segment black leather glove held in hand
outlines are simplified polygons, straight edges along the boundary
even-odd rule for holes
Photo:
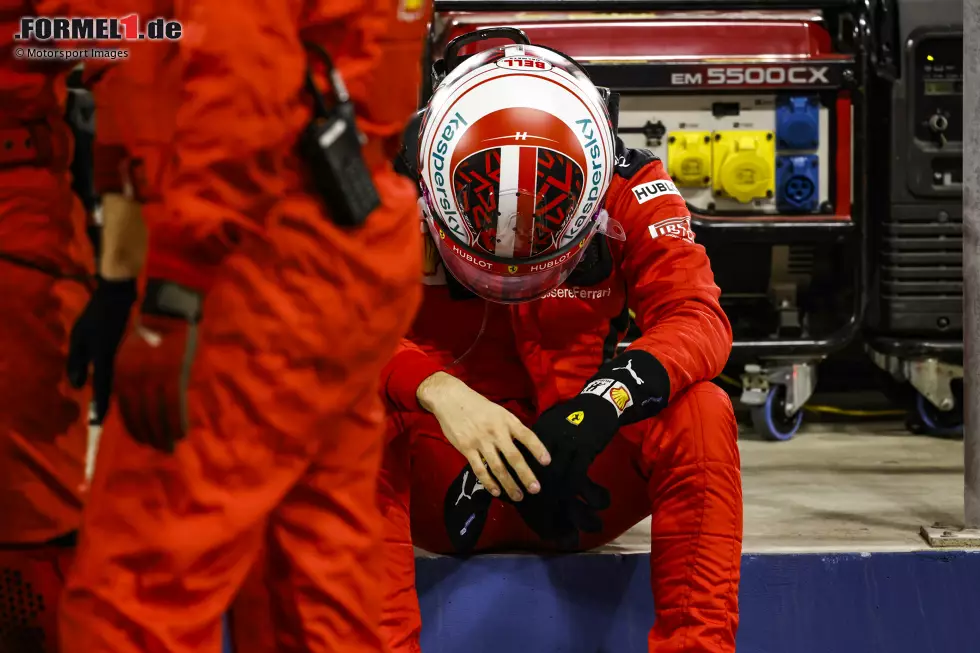
[[[454,481],[450,484],[444,499],[444,521],[449,539],[456,553],[467,553],[475,547],[485,525],[493,496],[484,488],[467,463]]]
[[[91,365],[93,393],[97,421],[100,425],[107,411],[112,385],[114,358],[127,327],[131,310],[137,296],[136,281],[132,279],[112,281],[98,277],[96,288],[82,313],[72,328],[67,364],[67,375],[72,387],[79,388],[86,383]]]
[[[651,355],[642,351],[630,351],[603,365],[578,395],[545,411],[532,428],[552,456],[552,464],[542,467],[523,451],[532,471],[541,483],[542,492],[516,504],[527,524],[543,538],[570,542],[577,532],[598,532],[603,527],[597,513],[609,505],[608,493],[588,478],[588,469],[621,426],[654,416],[666,405],[670,390],[669,378],[663,366]]]
[[[598,513],[610,507],[610,496],[606,489],[595,483],[585,473],[577,488],[553,491],[544,490],[536,495],[529,494],[520,502],[514,504],[525,523],[542,539],[556,543],[559,549],[572,551],[579,548],[579,534],[583,532],[588,533],[598,533],[602,531],[603,525]],[[535,474],[542,475],[537,466],[531,466]]]
[[[547,466],[540,465],[519,443],[515,443],[541,484],[541,492],[536,495],[527,494],[523,500],[514,504],[527,525],[542,539],[557,542],[561,549],[577,549],[579,532],[598,532],[603,528],[598,512],[610,506],[608,492],[590,480],[587,474],[589,466],[618,430],[618,417],[614,406],[601,397],[591,394],[579,394],[571,399],[556,405],[543,413],[532,428],[551,455],[553,461]]]

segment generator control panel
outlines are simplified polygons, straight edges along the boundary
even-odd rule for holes
[[[933,141],[941,147],[950,141],[961,142],[963,135],[963,99],[962,39],[949,36],[931,36],[922,41],[915,47],[914,66],[916,90],[914,100],[915,138],[926,141]]]
[[[909,163],[906,169],[908,189],[913,196],[926,197],[960,196],[962,181],[963,96],[962,32],[930,30],[911,36],[907,52],[908,72],[906,81],[907,113],[908,121],[904,127],[911,138],[905,142]],[[901,147],[901,138],[896,145]]]

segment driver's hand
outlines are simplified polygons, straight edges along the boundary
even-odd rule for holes
[[[481,484],[496,498],[501,494],[501,484],[512,501],[520,501],[524,497],[521,488],[508,471],[504,461],[515,471],[523,487],[533,494],[540,492],[540,484],[513,442],[518,440],[544,466],[551,462],[550,454],[534,433],[509,411],[487,399],[456,378],[444,372],[437,372],[421,383],[416,394],[421,406],[436,417],[447,439],[467,460]]]

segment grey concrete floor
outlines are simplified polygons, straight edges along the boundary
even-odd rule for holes
[[[963,496],[963,442],[911,435],[901,422],[865,423],[805,423],[802,431],[789,442],[764,442],[743,426],[740,436],[744,503],[744,553],[809,552],[871,552],[929,549],[919,533],[920,526],[935,524],[956,525],[962,524]],[[646,519],[601,551],[620,553],[649,552],[650,519]]]
[[[935,523],[958,524],[962,522],[963,492],[963,442],[910,435],[901,423],[830,424],[808,424],[793,441],[778,443],[760,441],[746,430],[740,442],[745,510],[744,552],[858,552],[904,551],[930,548],[919,534],[919,527]],[[640,552],[649,550],[649,520],[640,524],[604,550],[612,552]]]

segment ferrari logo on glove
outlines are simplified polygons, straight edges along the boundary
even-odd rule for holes
[[[567,421],[572,424],[577,426],[583,422],[584,418],[584,411],[575,411],[567,416]]]

